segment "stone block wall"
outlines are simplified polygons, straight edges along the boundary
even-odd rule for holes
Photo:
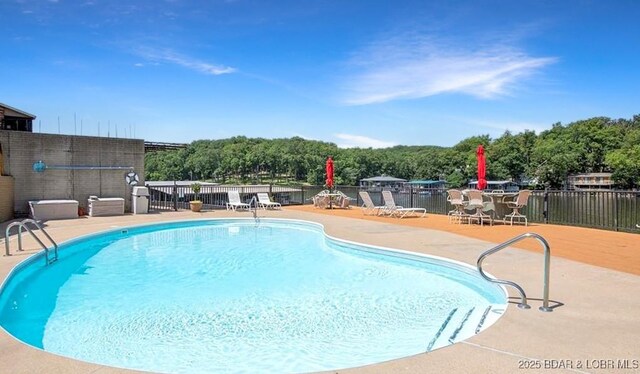
[[[0,176],[0,223],[9,220],[13,218],[14,202],[14,179],[9,176]]]
[[[131,188],[125,182],[126,170],[62,170],[48,169],[40,173],[35,172],[32,167],[35,162],[41,160],[48,166],[68,166],[133,167],[135,172],[139,174],[141,184],[144,184],[144,141],[139,139],[126,139],[17,132],[11,131],[0,131],[0,141],[4,155],[5,173],[12,176],[15,180],[14,197],[14,211],[16,215],[28,215],[28,201],[46,199],[71,199],[79,201],[80,206],[86,209],[88,197],[94,195],[101,197],[121,197],[125,199],[125,209],[130,212]]]

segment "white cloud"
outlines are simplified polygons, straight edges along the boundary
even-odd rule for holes
[[[349,63],[358,71],[346,80],[343,102],[350,105],[360,105],[385,102],[398,99],[412,99],[447,93],[463,93],[481,98],[491,98],[502,95],[508,95],[516,84],[544,67],[557,61],[555,57],[532,57],[514,47],[497,44],[491,46],[467,47],[457,47],[455,41],[440,41],[433,38],[421,36],[405,36],[374,43],[364,50],[357,53]]]
[[[139,48],[134,52],[138,55],[148,60],[156,62],[163,62],[175,64],[198,72],[210,75],[219,75],[232,73],[237,70],[234,68],[222,65],[217,65],[206,62],[177,53],[169,49],[158,50],[144,47],[145,48]]]
[[[391,147],[397,145],[397,143],[389,141],[385,141],[368,137],[367,136],[347,134],[342,133],[333,134],[335,138],[340,140],[336,142],[339,148],[384,148]]]
[[[134,66],[137,67],[143,67],[146,66],[142,63],[135,63]]]

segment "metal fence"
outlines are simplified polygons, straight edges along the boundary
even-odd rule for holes
[[[548,190],[544,191],[533,191],[526,207],[520,211],[532,222],[588,227],[620,231],[640,232],[636,225],[640,223],[640,191],[571,191]],[[272,200],[284,205],[295,205],[312,204],[311,198],[326,188],[322,186],[283,186],[267,185],[245,186],[214,186],[202,185],[199,197],[205,209],[225,208],[228,198],[227,191],[238,190],[243,201],[248,202],[257,192],[267,192]],[[446,189],[409,189],[391,191],[396,204],[401,206],[425,208],[429,214],[444,214],[453,209],[447,201]],[[189,202],[197,198],[189,186],[173,185],[149,186],[150,196],[150,209],[168,210],[189,209]],[[335,188],[353,199],[352,205],[360,206],[362,202],[358,193],[362,188],[355,186],[336,186]],[[368,191],[375,205],[383,205],[382,193],[378,191]]]

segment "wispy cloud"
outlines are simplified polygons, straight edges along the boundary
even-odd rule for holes
[[[227,66],[214,64],[206,62],[181,54],[169,49],[155,49],[144,47],[136,48],[135,52],[138,56],[154,62],[162,62],[169,63],[184,67],[204,74],[213,75],[229,74],[237,71],[235,68]]]
[[[398,144],[398,143],[376,139],[365,136],[340,133],[334,134],[335,139],[336,138],[340,140],[336,142],[339,148],[385,148],[394,146]]]
[[[491,98],[511,93],[515,85],[544,67],[557,61],[556,57],[531,57],[517,47],[498,42],[491,45],[478,45],[468,47],[451,40],[440,40],[434,37],[407,35],[396,37],[374,43],[354,55],[350,62],[355,71],[354,75],[347,77],[343,102],[350,105],[359,105],[385,102],[398,99],[412,99],[447,93],[462,93],[481,98]]]

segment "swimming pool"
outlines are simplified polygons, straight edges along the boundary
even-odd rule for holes
[[[19,340],[50,352],[86,361],[119,367],[162,372],[308,372],[364,365],[426,352],[467,338],[496,321],[506,306],[506,295],[503,289],[485,281],[470,266],[440,259],[342,241],[325,235],[320,225],[302,221],[263,219],[258,223],[244,218],[176,222],[133,227],[85,237],[62,244],[58,263],[45,267],[41,258],[32,258],[14,270],[0,292],[0,325]]]

